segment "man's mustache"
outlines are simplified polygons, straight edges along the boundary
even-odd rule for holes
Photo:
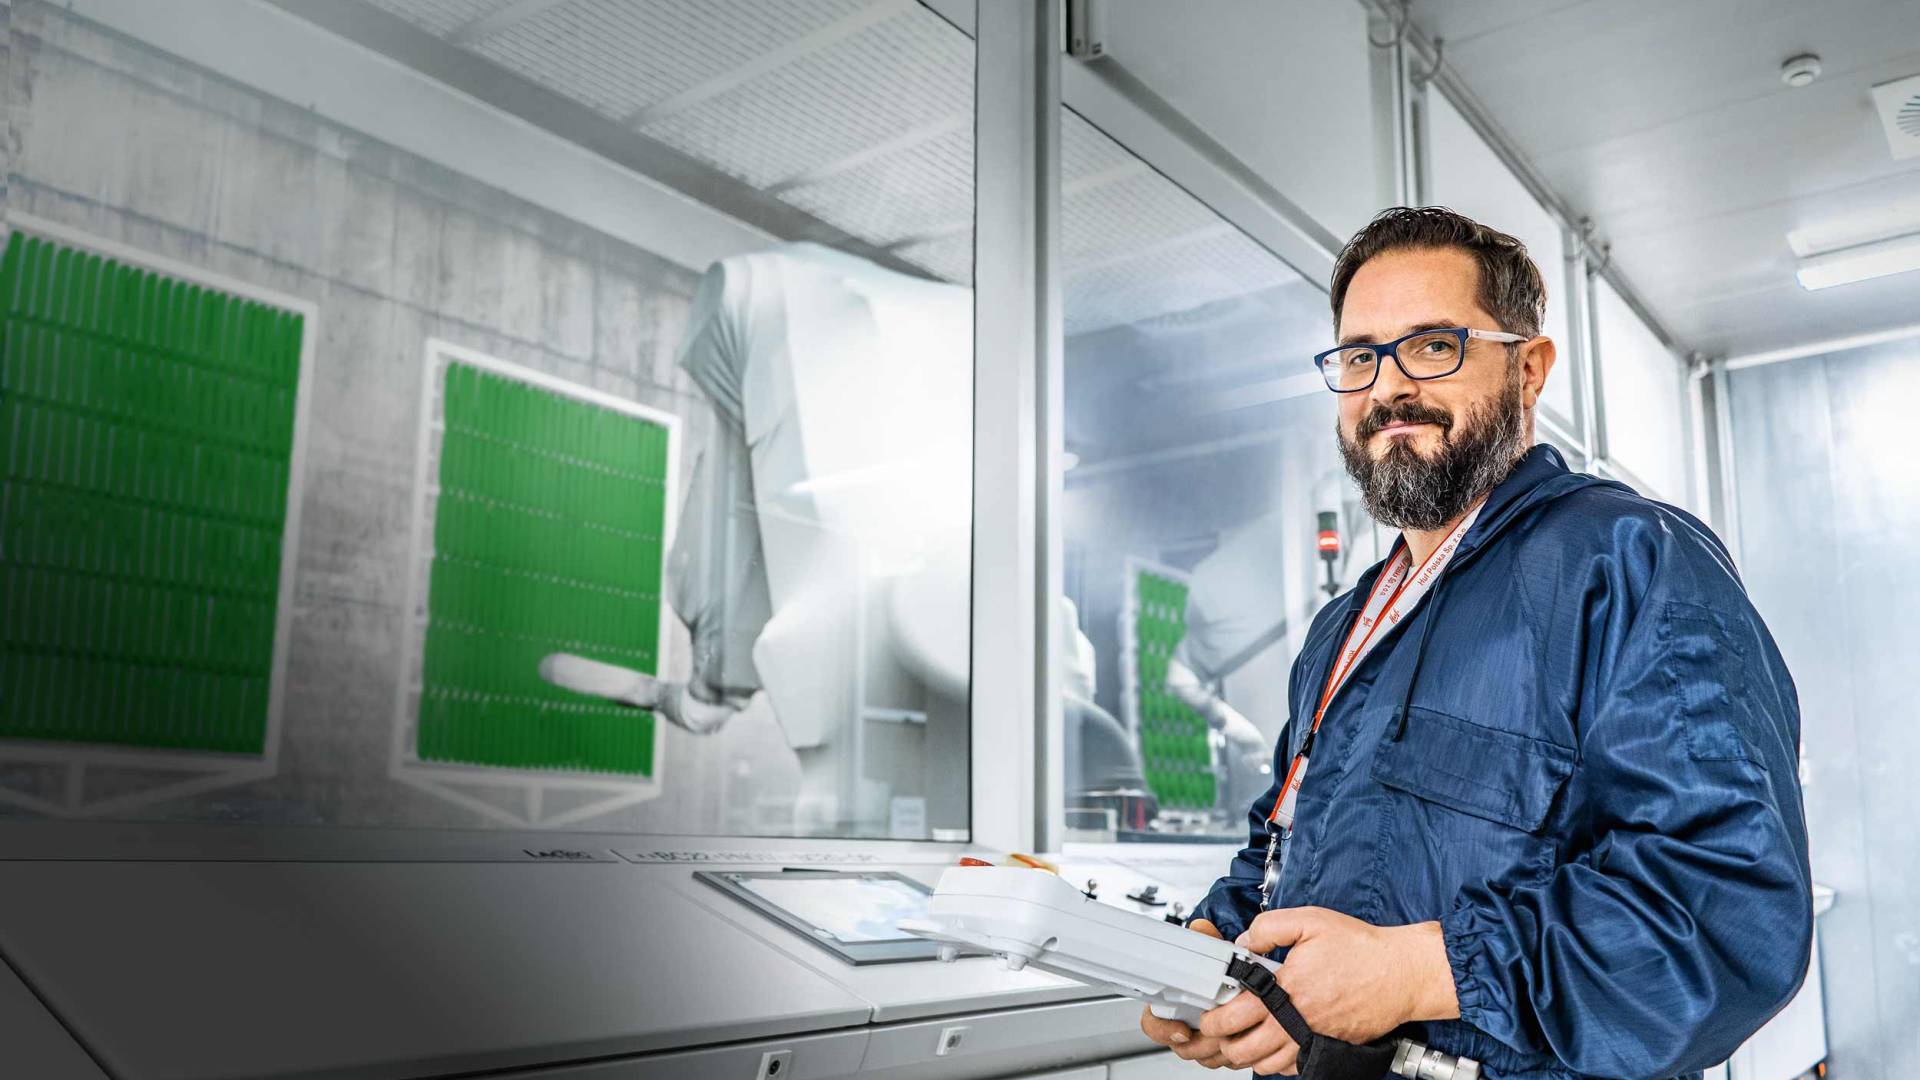
[[[1436,408],[1407,403],[1397,407],[1377,406],[1362,418],[1356,428],[1356,440],[1364,443],[1387,426],[1397,423],[1429,423],[1439,426],[1444,437],[1454,424],[1452,413]]]

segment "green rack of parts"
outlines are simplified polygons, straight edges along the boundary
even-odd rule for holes
[[[538,661],[551,652],[568,652],[657,675],[669,435],[664,425],[453,360],[445,366],[443,425],[416,750],[422,761],[652,777],[655,716],[558,689],[538,678]]]
[[[1167,689],[1167,668],[1186,631],[1187,584],[1147,570],[1137,570],[1135,579],[1134,648],[1138,694],[1139,738],[1147,784],[1163,807],[1178,809],[1208,809],[1218,801],[1206,720]]]
[[[15,231],[0,262],[0,412],[0,569],[5,585],[0,738],[260,754],[266,737],[303,326],[301,316]]]

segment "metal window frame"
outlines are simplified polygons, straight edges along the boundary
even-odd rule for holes
[[[1064,339],[1061,314],[1059,133],[1061,107],[1073,110],[1324,292],[1341,241],[1111,58],[1066,56],[1064,0],[920,0],[976,40],[975,241],[975,385],[970,818],[974,843],[1007,850],[1056,850],[1065,839],[1058,612],[1065,560],[1060,513],[1063,489]],[[1404,136],[1384,122],[1376,133],[1383,141]]]
[[[974,424],[969,813],[973,842],[1002,850],[1041,850],[1062,834],[1062,809],[1049,797],[1061,787],[1063,737],[1050,598],[1059,592],[1061,544],[1052,522],[1058,517],[1063,336],[1056,257],[1059,247],[1061,0],[979,0],[972,22],[976,42]]]
[[[1596,465],[1609,459],[1607,441],[1602,362],[1600,354],[1597,295],[1598,279],[1597,268],[1590,264],[1585,267],[1581,288],[1583,319],[1579,332],[1588,361],[1583,379],[1587,394],[1583,404],[1584,418],[1590,438],[1587,445],[1590,463]]]
[[[1697,363],[1692,376],[1693,391],[1689,402],[1693,413],[1696,448],[1702,453],[1696,464],[1695,480],[1700,486],[1700,500],[1707,522],[1718,534],[1738,563],[1741,553],[1741,537],[1738,475],[1733,456],[1735,434],[1731,392],[1731,365],[1723,358]]]

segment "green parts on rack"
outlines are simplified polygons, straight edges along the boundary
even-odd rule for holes
[[[0,262],[0,563],[6,601],[0,629],[0,738],[250,754],[262,753],[266,737],[303,326],[302,316],[15,231]]]
[[[650,673],[658,673],[668,453],[666,426],[453,359],[444,372],[442,428],[416,752],[426,762],[652,777],[655,716],[555,688],[538,677],[538,661],[549,652],[567,652]]]
[[[1133,649],[1139,738],[1146,781],[1161,805],[1170,809],[1207,810],[1217,803],[1217,793],[1206,720],[1167,689],[1167,669],[1184,636],[1188,586],[1169,575],[1136,566],[1133,572]]]

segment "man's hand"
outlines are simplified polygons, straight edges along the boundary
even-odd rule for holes
[[[1276,978],[1314,1032],[1361,1044],[1390,1032],[1406,1021],[1457,1018],[1459,1007],[1439,922],[1380,928],[1332,910],[1305,907],[1260,913],[1235,944],[1261,954],[1282,946],[1289,950]],[[1240,1004],[1241,997],[1213,1012],[1223,1012]],[[1209,1030],[1203,1017],[1202,1032]]]
[[[1214,1038],[1220,1042],[1220,1052],[1228,1064],[1237,1068],[1250,1068],[1261,1074],[1296,1075],[1299,1047],[1272,1016],[1258,997],[1244,990],[1229,1002],[1207,1012],[1201,1017],[1200,1028],[1203,1037]]]
[[[1142,1031],[1155,1042],[1168,1047],[1180,1058],[1211,1068],[1225,1067],[1232,1063],[1221,1053],[1220,1039],[1201,1035],[1181,1021],[1163,1019],[1153,1016],[1150,1009],[1143,1009],[1141,1024]],[[1194,919],[1188,928],[1218,939],[1224,937],[1213,923],[1203,919]]]

